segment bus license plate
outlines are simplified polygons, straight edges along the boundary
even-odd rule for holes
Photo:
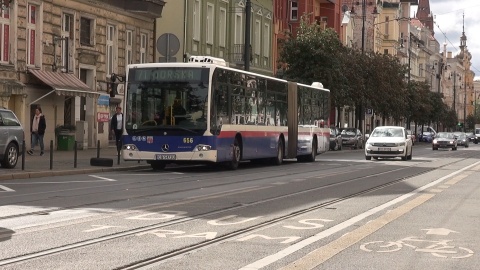
[[[379,151],[391,151],[391,148],[378,148]]]
[[[174,154],[156,154],[155,157],[156,160],[176,160],[176,155]]]

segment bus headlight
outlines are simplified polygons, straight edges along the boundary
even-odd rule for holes
[[[195,148],[196,151],[207,151],[211,150],[212,147],[210,145],[206,145],[200,144],[199,146],[198,144]]]
[[[127,144],[123,146],[123,149],[126,150],[131,151],[135,151],[139,149],[134,145],[132,144]]]

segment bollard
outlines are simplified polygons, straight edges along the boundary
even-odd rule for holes
[[[77,151],[77,147],[78,149],[77,144],[79,142],[75,141],[74,152],[74,168],[77,168],[77,153],[78,155]]]
[[[22,151],[21,149],[22,153],[22,171],[25,170],[25,157],[26,151],[25,151],[26,149],[25,140],[23,140]]]
[[[97,158],[100,158],[100,140],[97,140]]]
[[[120,153],[121,153],[120,149],[117,148],[117,165],[121,164],[120,163]]]
[[[50,143],[50,170],[54,169],[53,168],[53,140],[51,140]]]

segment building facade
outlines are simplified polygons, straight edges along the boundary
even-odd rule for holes
[[[77,0],[66,1],[58,0],[12,0],[2,11],[1,19],[4,29],[8,29],[3,35],[0,79],[4,82],[0,88],[1,106],[10,108],[17,114],[28,135],[35,108],[40,106],[46,118],[47,128],[44,141],[47,145],[51,141],[56,145],[56,127],[76,126],[84,130],[85,135],[80,137],[82,147],[95,147],[100,140],[102,146],[108,146],[110,131],[108,120],[114,107],[122,103],[123,93],[120,86],[117,97],[111,98],[107,91],[107,83],[111,74],[125,74],[125,66],[129,63],[151,62],[153,60],[154,18],[160,17],[165,2],[160,0],[131,0],[99,1]]]

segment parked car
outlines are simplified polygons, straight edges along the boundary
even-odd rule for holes
[[[336,127],[331,127],[330,130],[330,150],[336,151],[342,149],[342,138],[340,130]]]
[[[456,139],[457,139],[457,145],[460,146],[464,146],[466,148],[470,147],[469,146],[469,138],[468,138],[466,133],[462,133],[458,135]]]
[[[413,133],[410,129],[406,129],[407,133],[407,137],[408,136],[410,137],[412,141],[412,145],[414,145],[416,140],[416,137],[414,133],[413,135]]]
[[[353,148],[353,149],[357,149],[357,148],[361,149],[363,148],[364,140],[362,134],[359,129],[355,128],[341,128],[340,131],[341,131],[342,143],[343,146],[349,146]]]
[[[477,138],[473,132],[470,132],[466,133],[468,138],[470,142],[472,142],[476,144],[478,144],[478,142]]]
[[[16,116],[11,110],[0,108],[0,161],[1,167],[6,168],[14,168],[18,161],[19,156],[21,156],[21,149],[23,149],[23,142],[25,137],[24,130],[20,122]]]
[[[435,138],[432,142],[432,150],[437,150],[440,148],[450,148],[453,150],[457,150],[457,140],[454,134],[449,132],[439,132],[435,137]]]
[[[380,126],[375,128],[369,137],[366,143],[365,148],[365,156],[366,160],[371,160],[372,156],[374,159],[383,158],[392,158],[399,157],[403,160],[411,160],[413,153],[413,147],[411,138],[409,138],[406,130],[404,127],[396,126]]]

